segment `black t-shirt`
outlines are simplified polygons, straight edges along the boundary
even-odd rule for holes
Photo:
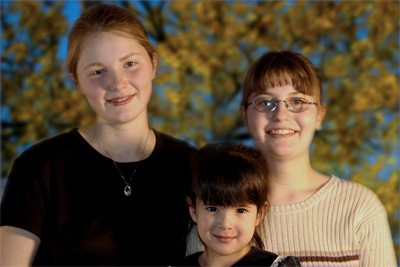
[[[257,247],[252,247],[250,251],[243,257],[238,261],[231,266],[271,266],[276,260],[276,266],[302,266],[296,257],[290,256],[285,259],[282,258],[278,259],[278,255],[274,253],[267,251],[261,249]],[[203,252],[198,252],[191,255],[187,256],[172,266],[200,266],[199,262],[199,258]]]
[[[38,143],[17,157],[10,172],[1,205],[1,225],[8,225],[24,229],[38,236],[41,242],[33,265],[170,265],[175,259],[183,256],[185,248],[182,242],[189,222],[189,215],[185,200],[187,185],[189,178],[189,158],[196,149],[185,142],[156,131],[156,146],[151,155],[141,162],[130,184],[132,195],[128,197],[124,195],[125,184],[112,161],[99,153],[87,143],[77,130],[73,130]],[[137,163],[120,163],[120,167],[123,172],[132,173]]]

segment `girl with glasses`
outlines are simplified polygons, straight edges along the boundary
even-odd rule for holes
[[[364,186],[333,176],[328,176],[317,171],[312,166],[310,160],[310,148],[315,132],[321,130],[321,126],[327,107],[322,101],[322,83],[316,67],[306,58],[300,54],[290,51],[269,52],[260,57],[250,68],[244,80],[244,91],[241,107],[242,116],[255,144],[267,160],[266,164],[269,170],[270,207],[265,219],[265,248],[280,255],[293,255],[298,257],[303,265],[338,266],[396,266],[394,249],[385,209],[375,194]]]
[[[375,194],[364,186],[337,177],[333,175],[329,176],[316,171],[312,166],[310,160],[310,148],[315,132],[321,130],[321,126],[327,107],[322,101],[322,83],[317,68],[306,58],[300,54],[290,51],[274,51],[262,55],[250,68],[244,80],[244,90],[241,106],[241,111],[244,122],[256,145],[266,159],[266,166],[269,172],[269,208],[264,220],[265,231],[264,240],[265,249],[283,256],[290,255],[296,256],[304,266],[396,266],[394,249],[385,209]],[[198,250],[196,239],[192,238],[188,245],[189,253]]]

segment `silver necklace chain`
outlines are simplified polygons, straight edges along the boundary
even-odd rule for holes
[[[132,180],[138,168],[143,156],[148,140],[151,131],[150,128],[143,147],[139,160],[128,182],[126,180],[124,176],[116,163],[108,152],[104,147],[94,131],[94,134],[98,144],[105,152],[108,156],[113,162],[119,173],[125,184],[124,190],[124,194],[127,196],[130,196],[132,192],[131,190],[130,183]]]

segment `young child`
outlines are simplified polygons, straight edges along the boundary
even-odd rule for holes
[[[191,189],[187,200],[191,217],[197,228],[198,234],[204,246],[204,252],[198,252],[186,257],[177,265],[192,266],[301,266],[297,258],[291,257],[284,259],[273,253],[263,250],[264,246],[263,241],[260,236],[259,228],[267,208],[267,202],[268,190],[266,165],[263,156],[255,149],[238,144],[230,143],[209,144],[200,149],[192,158],[192,177]]]

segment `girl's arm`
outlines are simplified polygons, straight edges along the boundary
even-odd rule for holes
[[[35,257],[38,248],[40,243],[40,238],[30,232],[23,229],[11,226],[2,226],[0,229],[0,266],[31,266]]]
[[[385,208],[376,197],[375,203],[370,203],[369,212],[374,213],[374,219],[362,222],[361,221],[357,233],[360,244],[360,266],[397,266],[397,265],[393,242]]]

